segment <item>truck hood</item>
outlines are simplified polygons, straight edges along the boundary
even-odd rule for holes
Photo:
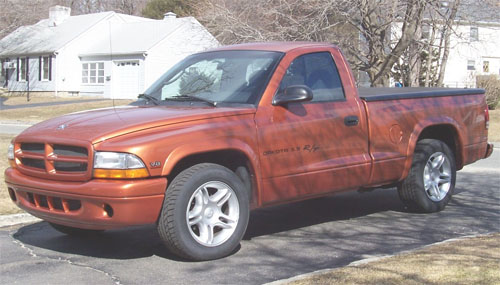
[[[29,139],[35,137],[39,140],[50,140],[50,138],[66,139],[87,141],[95,143],[121,135],[141,130],[174,124],[183,122],[229,116],[232,116],[255,113],[256,108],[234,108],[220,107],[194,108],[174,106],[122,106],[124,107],[106,108],[74,113],[50,119],[32,126],[21,133],[17,139]]]

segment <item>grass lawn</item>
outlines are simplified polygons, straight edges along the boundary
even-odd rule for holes
[[[490,235],[455,241],[431,246],[415,252],[404,254],[357,266],[349,266],[314,275],[288,283],[292,285],[319,284],[465,284],[500,284],[500,253],[498,249],[500,242],[500,233]]]
[[[19,105],[32,104],[40,103],[53,102],[59,102],[70,101],[79,100],[94,99],[96,98],[90,97],[82,97],[78,96],[72,97],[42,97],[40,96],[30,97],[30,101],[27,101],[27,100],[26,96],[6,96],[3,98],[7,98],[7,100],[2,104],[9,106]]]
[[[496,107],[498,108],[495,110],[491,110],[489,111],[490,117],[489,140],[489,141],[496,142],[500,142],[500,107]]]

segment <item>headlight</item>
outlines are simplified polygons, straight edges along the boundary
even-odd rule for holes
[[[7,154],[7,158],[10,160],[14,160],[14,145],[15,144],[11,143],[10,144],[8,147]]]
[[[9,163],[12,168],[16,167],[15,159],[14,148],[14,144],[12,143],[9,144],[7,151],[7,156]]]
[[[149,174],[144,164],[140,158],[133,154],[126,153],[106,152],[96,152],[94,158],[94,178],[141,178],[149,176]]]

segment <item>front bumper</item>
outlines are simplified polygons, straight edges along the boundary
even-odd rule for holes
[[[53,181],[27,176],[12,168],[8,168],[5,172],[5,180],[12,199],[18,206],[33,215],[50,222],[73,227],[88,229],[110,229],[134,225],[151,224],[156,222],[161,210],[167,183],[167,178],[159,178],[128,180],[114,180],[96,179],[84,182]]]

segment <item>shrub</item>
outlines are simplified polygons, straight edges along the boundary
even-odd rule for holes
[[[490,110],[494,110],[498,105],[500,101],[500,80],[498,76],[494,75],[481,75],[476,77],[476,85],[478,88],[482,88],[486,90],[486,102]]]

